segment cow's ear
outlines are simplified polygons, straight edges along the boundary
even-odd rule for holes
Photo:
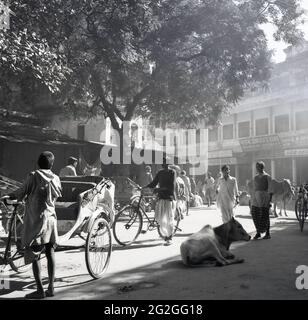
[[[232,221],[235,221],[235,219],[236,218],[232,217]]]

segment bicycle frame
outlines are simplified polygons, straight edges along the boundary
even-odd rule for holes
[[[13,226],[14,228],[14,239],[16,243],[18,238],[16,228],[17,222],[17,218],[23,225],[23,221],[20,216],[17,212],[17,208],[19,204],[18,202],[17,204],[13,204],[14,208],[9,226],[7,241],[4,254],[2,258],[5,265],[10,263],[10,261],[12,261],[17,260],[16,256],[22,249],[21,250],[17,250],[13,256],[11,258],[10,253],[10,245],[12,240]],[[5,202],[1,201],[3,205],[7,208],[7,204]]]

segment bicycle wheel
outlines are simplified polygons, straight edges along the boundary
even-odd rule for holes
[[[102,218],[97,218],[94,222],[87,237],[86,244],[85,257],[87,269],[90,275],[95,279],[100,278],[107,268],[109,264],[112,248],[112,244],[111,233],[110,228],[107,221]]]
[[[143,223],[143,218],[141,212],[135,206],[128,205],[118,212],[116,216],[115,221],[113,227],[113,234],[116,241],[119,245],[125,246],[129,245],[135,241],[139,235],[141,231]]]
[[[172,235],[170,236],[174,236],[177,231],[181,229],[179,229],[179,225],[181,218],[181,217],[180,213],[177,208],[176,211],[174,219],[174,221]],[[157,227],[158,232],[160,237],[164,239],[166,237],[162,234],[159,224]]]
[[[9,243],[7,243],[8,249],[8,260],[11,267],[15,272],[22,273],[27,271],[31,268],[31,264],[25,264],[24,257],[24,251],[21,246],[21,235],[23,227],[23,223],[19,220],[17,218],[16,223],[13,221],[10,222],[13,223],[12,228],[11,239],[7,239]]]
[[[305,219],[306,217],[306,213],[307,209],[303,199],[297,199],[296,203],[295,204],[295,211],[297,219],[299,222],[301,232],[303,231]]]

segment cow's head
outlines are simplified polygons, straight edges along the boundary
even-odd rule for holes
[[[236,241],[241,241],[241,240],[245,241],[249,241],[251,238],[251,236],[247,233],[243,227],[238,221],[233,218],[228,222],[229,224],[229,233],[228,235],[229,239],[231,242]]]
[[[285,179],[283,180],[284,186],[284,193],[291,198],[292,196],[293,198],[295,194],[295,190],[291,183],[289,179]]]

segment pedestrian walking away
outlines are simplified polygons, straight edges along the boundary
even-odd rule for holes
[[[254,178],[253,185],[251,204],[251,212],[253,220],[256,230],[256,234],[254,239],[258,239],[261,237],[261,233],[266,233],[263,239],[270,239],[270,220],[269,215],[270,205],[272,197],[271,182],[271,177],[265,171],[265,166],[264,162],[257,162],[256,166],[257,174]]]
[[[149,188],[154,188],[158,185],[159,187],[156,191],[158,200],[157,200],[155,208],[155,218],[159,225],[162,236],[163,235],[166,245],[170,245],[171,243],[174,224],[174,219],[176,208],[176,198],[175,193],[176,179],[176,175],[174,170],[170,169],[167,163],[166,157],[165,159],[164,157],[162,167],[164,168],[158,172],[154,178],[152,182],[142,188],[142,189]]]
[[[224,224],[230,221],[234,215],[234,207],[237,202],[238,204],[239,198],[238,185],[235,177],[230,176],[230,168],[228,165],[224,165],[221,169],[223,176],[219,178],[216,192],[217,194],[217,206],[220,210],[222,215],[222,220]]]
[[[210,172],[209,173],[208,171],[207,176],[204,182],[204,187],[205,203],[207,203],[209,208],[212,205],[214,196],[213,194],[215,191],[214,192],[215,184],[215,180],[212,176]]]
[[[38,157],[38,165],[39,169],[30,173],[21,187],[10,195],[10,199],[17,199],[20,201],[26,198],[26,204],[24,220],[24,229],[22,235],[22,245],[25,249],[24,259],[26,264],[32,263],[33,272],[37,287],[37,291],[31,293],[25,298],[41,299],[45,296],[54,296],[55,261],[54,256],[54,250],[58,240],[57,224],[55,208],[55,202],[57,198],[61,196],[61,185],[59,177],[51,171],[55,159],[53,154],[49,151],[45,151]],[[41,269],[40,256],[44,248],[47,260],[49,283],[48,290],[44,292],[41,275]]]

